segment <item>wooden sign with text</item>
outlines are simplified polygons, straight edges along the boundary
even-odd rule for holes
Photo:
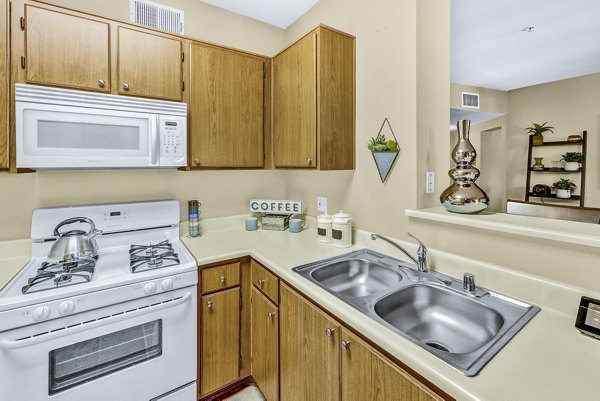
[[[254,199],[250,201],[250,211],[257,213],[282,214],[301,214],[303,209],[302,208],[302,201],[280,200],[262,200]]]

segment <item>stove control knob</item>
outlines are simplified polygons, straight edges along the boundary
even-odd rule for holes
[[[163,280],[161,284],[163,290],[167,291],[172,289],[173,287],[173,280],[169,278],[167,278]]]
[[[156,291],[156,287],[155,283],[151,282],[147,282],[149,283],[144,284],[143,289],[144,293],[148,295],[154,294]]]
[[[40,321],[45,320],[49,318],[51,314],[51,310],[49,306],[44,305],[36,308],[33,312],[32,316],[34,321]]]
[[[59,313],[62,315],[66,315],[74,312],[75,308],[75,303],[71,300],[66,300],[59,304]]]

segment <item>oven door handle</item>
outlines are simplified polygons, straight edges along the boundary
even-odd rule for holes
[[[190,300],[193,294],[188,292],[179,298],[151,306],[142,307],[130,312],[121,313],[87,323],[82,324],[68,328],[61,329],[21,340],[14,340],[4,339],[0,340],[0,348],[5,349],[19,349],[54,340],[63,337],[121,321],[127,319],[140,316],[162,310],[178,306]]]

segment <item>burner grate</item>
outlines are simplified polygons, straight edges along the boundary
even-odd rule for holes
[[[22,287],[22,294],[53,289],[87,282],[91,281],[94,271],[97,257],[91,258],[85,258],[75,259],[62,262],[44,262],[38,270],[36,275],[28,279],[28,284]]]
[[[142,245],[133,244],[130,248],[130,264],[131,272],[135,273],[178,265],[180,263],[177,252],[175,254],[172,244],[167,240],[166,240],[156,244]]]

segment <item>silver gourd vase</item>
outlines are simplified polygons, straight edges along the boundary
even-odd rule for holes
[[[476,159],[476,151],[469,140],[470,120],[457,120],[458,137],[458,141],[452,152],[452,158],[456,164],[456,168],[449,170],[448,175],[453,179],[453,183],[445,190],[441,193],[440,200],[443,206],[450,212],[468,214],[478,213],[484,210],[489,206],[490,200],[487,194],[478,186],[475,183],[480,174],[479,170],[472,166]]]

